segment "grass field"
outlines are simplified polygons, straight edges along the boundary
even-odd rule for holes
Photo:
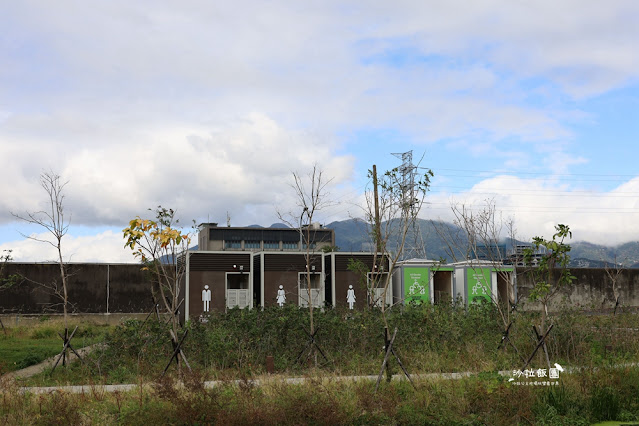
[[[0,372],[8,372],[18,370],[39,363],[48,358],[59,354],[63,346],[63,342],[58,333],[63,334],[64,324],[62,320],[49,320],[45,320],[34,325],[6,327],[4,333],[0,331]],[[87,322],[71,322],[69,326],[71,332],[77,324],[78,330],[71,341],[74,348],[81,348],[104,340],[111,327]]]

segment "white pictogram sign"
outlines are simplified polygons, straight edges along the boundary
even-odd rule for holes
[[[210,310],[211,294],[211,290],[210,290],[208,285],[204,285],[204,290],[202,290],[203,312],[209,312]]]
[[[280,285],[278,290],[277,293],[277,297],[276,301],[281,308],[284,304],[286,300],[285,292],[282,285]]]
[[[426,289],[425,291],[425,287],[420,284],[416,279],[415,282],[409,288],[410,295],[413,295],[418,294],[425,295]]]
[[[356,297],[355,298],[355,293],[352,285],[349,285],[349,288],[347,292],[347,302],[349,306],[349,309],[353,309]]]

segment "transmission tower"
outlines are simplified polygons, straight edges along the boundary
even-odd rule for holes
[[[399,168],[400,176],[400,186],[402,194],[402,220],[405,221],[416,215],[419,205],[416,194],[416,189],[415,178],[417,170],[417,166],[413,164],[412,157],[412,150],[404,153],[392,153],[392,155],[402,160],[402,164]],[[422,258],[426,258],[426,254],[425,245],[418,221],[413,221],[406,237],[406,241],[402,257],[403,259]]]

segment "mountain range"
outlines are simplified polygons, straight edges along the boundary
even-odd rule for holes
[[[639,268],[639,242],[630,242],[615,246],[606,246],[580,241],[570,242],[571,250],[571,267],[603,267],[609,265],[619,264],[629,268]],[[461,229],[450,223],[419,219],[417,224],[424,244],[427,258],[435,260],[444,259],[449,262],[454,261],[451,257],[446,242],[440,235],[457,235],[461,234]],[[374,248],[371,237],[368,232],[368,226],[362,219],[350,219],[328,223],[325,228],[335,229],[336,244],[340,251],[368,251]],[[506,246],[507,253],[511,249],[514,243],[505,240],[501,243]],[[531,243],[526,241],[515,241],[514,244],[520,245]],[[463,240],[460,244],[464,244]]]

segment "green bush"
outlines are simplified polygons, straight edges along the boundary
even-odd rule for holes
[[[21,360],[17,362],[16,366],[18,370],[26,368],[30,366],[35,365],[43,361],[47,357],[41,351],[35,351],[28,354]]]
[[[56,337],[58,332],[60,331],[51,326],[42,326],[38,327],[31,331],[30,338],[35,339],[46,339]]]

